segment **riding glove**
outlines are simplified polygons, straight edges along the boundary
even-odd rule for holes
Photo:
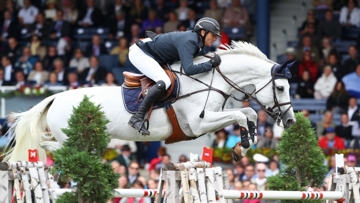
[[[212,66],[212,67],[216,67],[220,65],[221,61],[221,59],[219,55],[215,54],[215,56],[211,58],[210,62]]]

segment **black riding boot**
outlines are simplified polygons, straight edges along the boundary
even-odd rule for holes
[[[143,135],[150,135],[150,133],[146,128],[144,124],[146,120],[144,120],[144,117],[146,113],[155,102],[163,96],[166,90],[165,83],[162,81],[158,81],[148,92],[145,97],[143,101],[136,114],[133,115],[130,119],[128,123],[131,126],[137,130]]]

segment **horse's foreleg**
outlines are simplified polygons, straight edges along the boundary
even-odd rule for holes
[[[58,149],[62,148],[63,145],[60,143],[56,141],[44,141],[40,143],[40,146],[44,149],[50,152],[53,152]]]

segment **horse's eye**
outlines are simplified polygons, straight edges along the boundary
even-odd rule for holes
[[[281,87],[277,87],[277,90],[283,92],[284,91],[284,87],[280,86]]]

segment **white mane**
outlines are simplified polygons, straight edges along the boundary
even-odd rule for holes
[[[253,56],[270,62],[274,64],[275,62],[272,61],[268,59],[266,55],[261,52],[257,47],[250,43],[241,41],[233,41],[232,40],[231,45],[225,44],[226,45],[222,44],[219,47],[223,49],[218,49],[216,52],[216,54],[222,55],[227,54],[245,54]]]

